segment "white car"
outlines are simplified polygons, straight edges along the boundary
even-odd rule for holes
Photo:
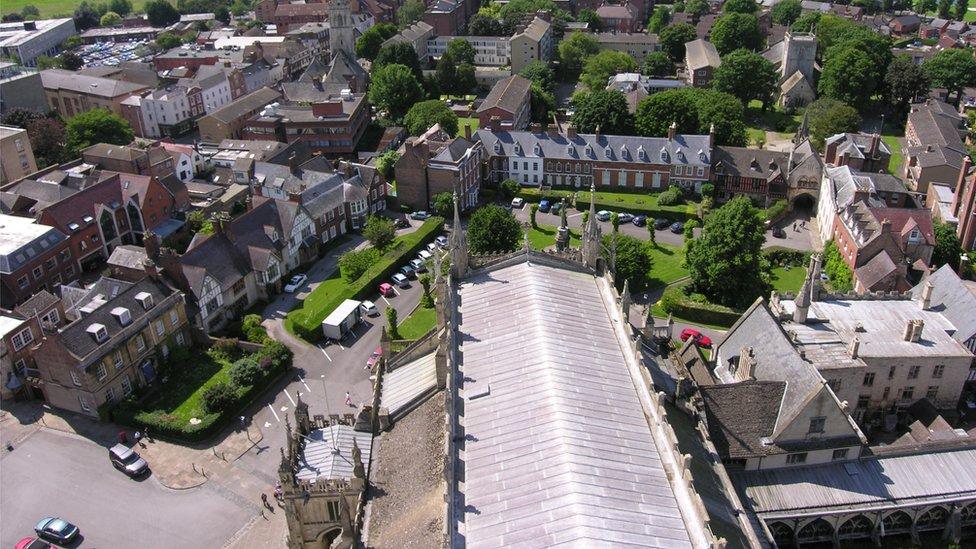
[[[410,286],[409,279],[404,275],[400,273],[395,273],[397,274],[392,275],[391,279],[393,283],[397,286],[401,288],[405,288]]]
[[[425,261],[432,259],[432,253],[426,250],[421,250],[418,254],[420,260]]]
[[[307,279],[307,275],[303,274],[299,274],[292,277],[284,288],[284,292],[288,293],[292,293],[296,291],[305,283]]]
[[[441,247],[447,247],[448,243],[448,239],[444,236],[437,236],[435,240],[436,244]]]
[[[368,316],[378,316],[379,312],[374,302],[365,300],[360,303],[360,309],[362,313]]]
[[[512,208],[516,209],[520,209],[524,206],[524,202],[525,203],[523,198],[522,198],[517,197],[512,200],[511,204]]]
[[[431,253],[433,253],[437,248],[438,247],[436,243],[432,242],[427,245],[426,250]]]

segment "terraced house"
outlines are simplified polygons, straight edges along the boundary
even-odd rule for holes
[[[155,381],[159,364],[176,348],[191,344],[183,294],[168,285],[157,276],[149,276],[136,283],[103,277],[88,289],[63,288],[62,300],[67,301],[66,312],[72,322],[58,331],[47,331],[33,355],[40,375],[35,384],[50,405],[97,418],[99,407],[125,398],[137,388]]]

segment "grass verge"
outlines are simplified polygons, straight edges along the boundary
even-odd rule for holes
[[[436,325],[436,312],[434,308],[426,308],[419,305],[398,327],[398,331],[402,340],[415,340],[420,338],[427,334]]]

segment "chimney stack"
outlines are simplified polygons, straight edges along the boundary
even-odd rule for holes
[[[886,218],[882,220],[881,225],[881,230],[882,234],[890,233],[891,231],[891,221]]]
[[[714,148],[715,144],[715,136],[716,132],[714,123],[713,122],[710,126],[709,131],[709,147],[710,149]]]
[[[921,306],[923,310],[929,310],[931,306],[931,302],[934,286],[930,280],[925,282],[921,295]]]
[[[472,129],[470,124],[465,124],[464,129],[464,135],[466,140],[471,141],[472,137]]]
[[[851,341],[849,347],[849,353],[851,357],[855,359],[858,358],[859,349],[860,341],[859,337],[854,337]]]
[[[154,261],[158,259],[160,251],[160,246],[159,237],[151,231],[147,231],[144,235],[143,242],[145,251],[148,259]]]
[[[677,126],[675,120],[674,122],[673,120],[668,129],[668,140],[672,142],[675,138],[677,130]]]
[[[906,323],[905,328],[903,334],[903,341],[911,341],[912,339],[914,328],[914,321],[908,320]]]
[[[870,143],[869,158],[876,158],[880,151],[880,135],[877,133],[873,133],[871,137]]]
[[[291,174],[295,176],[299,176],[299,171],[297,155],[294,151],[288,158],[288,163],[290,170]]]
[[[920,319],[914,320],[912,332],[911,342],[919,342],[921,338],[922,332],[924,325],[924,320]]]
[[[158,279],[159,274],[158,269],[156,264],[153,260],[146,258],[148,259],[143,260],[143,267],[148,277],[154,279]]]
[[[570,124],[568,127],[567,132],[567,138],[570,139],[575,139],[577,136],[577,131],[574,125]]]

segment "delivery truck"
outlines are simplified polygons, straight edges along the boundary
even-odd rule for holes
[[[355,327],[361,320],[361,301],[347,299],[340,304],[322,323],[322,327],[324,335],[328,340],[338,341],[345,337],[347,333]]]

